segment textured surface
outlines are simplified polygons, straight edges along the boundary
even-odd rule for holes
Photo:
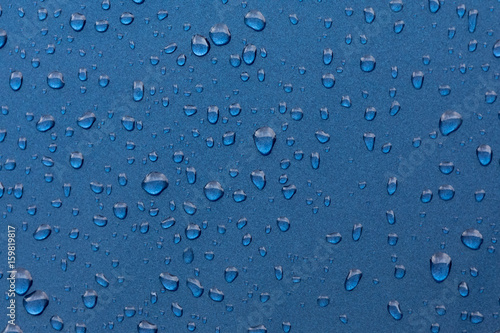
[[[16,226],[17,306],[15,332],[155,332],[494,332],[499,329],[499,258],[496,249],[499,213],[499,137],[500,1],[312,1],[144,1],[80,2],[56,0],[24,3],[2,2],[0,20],[0,191],[2,245],[7,243],[7,225]],[[7,245],[1,248],[2,290],[8,290]],[[6,295],[0,325],[6,325]]]

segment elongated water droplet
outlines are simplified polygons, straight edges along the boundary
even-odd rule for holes
[[[270,154],[273,148],[276,141],[276,134],[272,128],[265,126],[260,128],[255,131],[253,136],[255,144],[258,150],[262,155],[266,156]]]
[[[430,262],[430,267],[432,276],[436,282],[440,282],[444,281],[448,276],[451,268],[452,262],[451,258],[448,254],[441,252],[437,252],[431,257]]]
[[[345,280],[344,285],[346,290],[348,291],[352,291],[358,284],[362,277],[362,273],[361,270],[357,269],[351,269],[348,274]]]

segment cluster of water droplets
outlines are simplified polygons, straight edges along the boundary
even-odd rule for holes
[[[4,58],[0,127],[0,202],[5,205],[2,218],[19,229],[23,268],[15,268],[16,293],[24,308],[19,325],[7,325],[4,332],[57,331],[93,332],[134,330],[141,333],[173,331],[250,332],[316,332],[339,328],[357,332],[377,321],[384,331],[447,331],[478,326],[486,331],[498,323],[496,274],[497,198],[495,183],[500,163],[493,153],[500,141],[490,133],[498,127],[497,93],[500,40],[494,38],[499,26],[490,26],[500,9],[497,5],[470,7],[434,0],[422,4],[392,0],[388,3],[344,8],[326,1],[285,5],[216,1],[217,14],[193,4],[155,4],[140,0],[117,3],[104,0],[97,4],[53,8],[43,1],[27,8],[12,5],[0,7],[0,56]],[[428,314],[430,299],[438,303],[433,314]],[[441,22],[453,24],[441,31]],[[473,299],[467,306],[460,300]]]

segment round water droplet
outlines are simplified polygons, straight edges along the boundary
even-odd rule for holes
[[[207,199],[211,201],[216,201],[223,197],[224,193],[224,191],[220,183],[216,181],[211,181],[205,185],[204,189],[204,193]]]
[[[481,233],[477,230],[473,228],[471,228],[464,231],[461,236],[461,240],[464,245],[471,249],[475,250],[479,249],[481,245],[483,242],[483,237]]]
[[[83,154],[80,152],[72,152],[70,155],[70,165],[75,169],[79,169],[82,167],[84,160]]]
[[[210,38],[214,44],[220,46],[225,45],[229,43],[231,39],[231,34],[227,25],[223,23],[218,23],[211,27],[209,34]]]
[[[50,73],[49,73],[47,77],[47,83],[51,89],[59,89],[63,88],[65,84],[62,72],[54,71]]]
[[[260,128],[255,131],[253,136],[255,145],[256,145],[257,149],[262,155],[266,156],[270,154],[276,141],[276,134],[272,128],[265,126]]]
[[[55,315],[51,317],[50,322],[51,325],[53,329],[57,331],[61,331],[64,327],[64,323],[61,317]]]
[[[280,230],[284,232],[288,231],[290,227],[290,222],[288,218],[286,217],[279,217],[277,220],[277,224]]]
[[[362,71],[366,72],[370,72],[374,70],[376,66],[376,62],[375,58],[371,55],[366,55],[360,59],[360,67]]]
[[[49,303],[49,298],[45,292],[37,290],[24,297],[23,302],[24,307],[29,314],[35,316],[42,314],[45,309]]]
[[[459,113],[455,111],[450,110],[443,113],[440,118],[439,124],[439,128],[442,135],[446,136],[458,130],[462,124],[462,117]]]
[[[266,24],[266,20],[263,14],[259,11],[255,10],[251,10],[246,14],[244,18],[244,22],[247,26],[256,31],[261,31],[265,28]]]
[[[169,185],[167,177],[162,173],[158,172],[152,172],[148,174],[147,174],[143,181],[142,182],[142,187],[148,194],[156,196],[157,195],[161,194],[161,192],[165,190],[168,186]]]
[[[431,257],[430,262],[430,267],[432,276],[436,282],[440,282],[444,281],[448,276],[451,268],[452,262],[451,258],[448,254],[441,252],[437,252]]]
[[[134,19],[134,15],[132,13],[128,12],[125,12],[121,14],[120,18],[120,22],[125,25],[129,25],[133,23]]]
[[[449,200],[453,199],[455,192],[454,188],[450,185],[441,185],[438,190],[438,194],[441,199],[445,201],[449,201]]]
[[[334,75],[330,73],[329,73],[322,75],[322,83],[325,88],[330,89],[334,87],[336,81]]]
[[[192,51],[196,56],[201,57],[205,55],[209,52],[210,48],[210,45],[206,37],[205,37],[201,35],[197,34],[192,37],[191,41],[191,45]]]
[[[78,13],[73,13],[70,18],[70,25],[74,31],[82,31],[86,23],[86,19],[85,15]]]
[[[193,223],[189,223],[185,230],[186,237],[190,240],[193,240],[199,238],[201,234],[201,229],[199,225]]]

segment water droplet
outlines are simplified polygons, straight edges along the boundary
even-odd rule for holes
[[[239,273],[238,269],[236,267],[230,266],[232,267],[227,267],[224,272],[224,277],[226,281],[226,282],[231,283],[238,277]]]
[[[492,160],[492,154],[493,156],[492,150],[490,146],[486,144],[481,144],[476,150],[476,154],[479,161],[481,165],[486,166],[490,164]]]
[[[206,37],[205,37],[201,35],[197,34],[192,37],[191,41],[191,45],[192,51],[196,56],[200,57],[204,56],[208,53],[210,49],[210,45]]]
[[[47,77],[47,83],[51,89],[59,89],[63,88],[65,84],[62,72],[54,71],[50,73],[49,73]]]
[[[464,231],[461,236],[461,240],[464,245],[471,249],[475,250],[479,249],[481,245],[483,242],[483,236],[477,229],[471,228]]]
[[[159,278],[161,283],[166,290],[171,291],[175,291],[178,289],[179,285],[179,279],[178,277],[167,272],[164,272],[160,274]]]
[[[147,174],[143,181],[142,182],[142,187],[148,194],[156,196],[157,195],[161,194],[168,186],[169,185],[167,177],[162,173],[158,172],[152,172],[148,174]]]
[[[45,309],[49,303],[49,298],[45,292],[37,290],[24,297],[23,302],[24,307],[29,314],[35,316],[42,314]]]
[[[265,28],[266,24],[266,20],[263,14],[259,11],[255,10],[251,10],[246,14],[244,18],[244,22],[247,26],[256,31],[261,31]]]
[[[334,75],[330,73],[329,73],[322,75],[322,83],[325,88],[330,89],[334,87],[336,81]]]
[[[156,324],[151,323],[145,320],[142,320],[138,325],[137,327],[138,333],[156,333],[158,332],[158,328]]]
[[[86,19],[85,15],[78,13],[73,13],[70,18],[70,25],[73,30],[78,32],[79,31],[83,30],[84,27],[86,23]]]
[[[431,257],[430,261],[430,265],[431,273],[435,281],[440,282],[444,281],[448,276],[451,268],[452,262],[451,258],[448,254],[441,252],[437,252]]]
[[[265,126],[260,128],[255,131],[253,136],[255,144],[258,150],[262,155],[266,156],[270,154],[276,141],[276,134],[272,128]]]
[[[17,91],[21,89],[23,81],[23,74],[19,71],[15,71],[11,73],[9,81],[9,84],[12,90]]]
[[[462,124],[462,117],[458,112],[450,110],[443,113],[440,118],[439,124],[439,128],[442,135],[446,136],[458,130]]]
[[[212,201],[216,201],[223,197],[224,193],[224,190],[219,182],[215,181],[210,181],[205,185],[204,190],[205,195],[208,200]]]
[[[264,171],[260,170],[255,170],[250,173],[252,183],[260,190],[261,190],[265,187],[266,183],[266,179]]]
[[[345,280],[344,285],[346,290],[348,291],[352,291],[358,284],[362,277],[362,273],[361,270],[357,269],[351,269],[348,274]]]
[[[392,300],[388,302],[387,309],[390,315],[396,320],[401,320],[403,316],[403,314],[400,307],[400,303],[396,300]]]
[[[214,44],[220,46],[225,45],[229,43],[231,39],[231,34],[227,25],[223,23],[218,23],[211,27],[209,34],[210,38]]]
[[[46,224],[42,224],[38,226],[33,235],[34,239],[39,241],[47,239],[51,234],[52,233],[52,229],[50,225]]]
[[[33,280],[30,272],[23,268],[19,267],[15,269],[15,292],[19,295],[25,295],[28,291],[31,286],[32,286]]]
[[[376,66],[376,62],[375,58],[371,55],[367,55],[363,57],[361,57],[360,62],[360,66],[362,71],[365,72],[370,72],[374,70]]]
[[[6,45],[8,38],[7,32],[3,29],[0,29],[0,49],[2,48]]]

